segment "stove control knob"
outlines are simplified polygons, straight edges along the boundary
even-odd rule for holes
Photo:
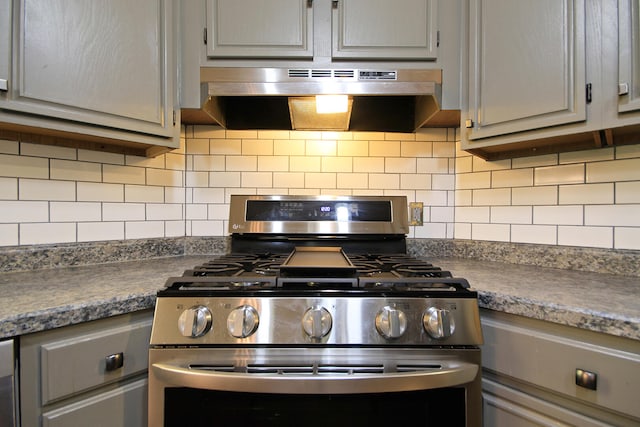
[[[182,335],[188,337],[193,337],[193,338],[202,336],[210,330],[212,325],[212,313],[207,307],[201,306],[194,306],[182,312],[178,320],[178,327]]]
[[[380,335],[387,339],[399,338],[405,333],[407,326],[407,321],[405,313],[403,311],[390,306],[386,306],[377,313],[375,320],[375,325],[377,330]]]
[[[227,329],[231,335],[237,338],[245,338],[253,334],[257,330],[259,323],[259,315],[256,309],[249,305],[243,305],[232,310],[227,319]]]
[[[423,314],[423,326],[425,330],[432,338],[439,339],[450,337],[455,332],[455,324],[453,316],[449,310],[432,307]]]
[[[302,319],[302,325],[306,334],[313,339],[320,339],[326,336],[330,331],[332,327],[332,317],[328,310],[323,307],[312,307],[305,312]]]

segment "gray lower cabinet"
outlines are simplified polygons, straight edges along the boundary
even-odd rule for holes
[[[66,0],[37,1],[33,0],[6,0],[0,7],[0,130],[38,133],[39,129],[52,135],[116,145],[138,149],[145,154],[154,154],[154,147],[178,148],[180,129],[177,113],[177,57],[174,44],[174,0],[140,0],[133,2],[126,0],[89,0],[81,2]]]
[[[640,408],[637,403],[640,386],[640,342],[636,341],[488,310],[482,310],[481,317],[485,343],[482,350],[484,419],[485,425],[494,427],[549,426],[635,426],[640,425]]]
[[[19,338],[20,358],[20,407],[21,423],[22,427],[41,426],[49,427],[90,426],[116,426],[138,427],[147,425],[147,383],[148,349],[153,311],[143,311],[24,336]]]

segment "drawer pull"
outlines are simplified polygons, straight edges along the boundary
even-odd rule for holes
[[[124,356],[122,352],[114,354],[105,357],[105,368],[106,372],[110,372],[123,367],[124,361]]]
[[[591,372],[578,368],[575,372],[575,381],[576,385],[592,390],[597,390],[597,373]]]

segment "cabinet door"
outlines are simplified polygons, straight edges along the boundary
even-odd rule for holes
[[[464,123],[467,139],[471,140],[558,125],[584,121],[586,117],[585,78],[586,71],[585,54],[585,6],[583,0],[544,0],[530,1],[494,0],[470,0],[469,92],[468,123]]]
[[[437,0],[342,0],[333,2],[332,31],[332,57],[337,58],[402,59],[413,60],[437,60]]]
[[[45,1],[21,0],[13,2],[12,21],[11,65],[7,91],[0,95],[0,109],[48,118],[55,118],[68,123],[81,123],[155,136],[174,137],[175,132],[173,107],[176,75],[172,43],[172,4],[170,0],[138,0],[134,2],[126,0],[49,0]]]
[[[640,0],[619,0],[619,48],[618,52],[619,58],[619,95],[618,112],[624,112],[640,110]]]
[[[313,58],[313,35],[312,2],[305,0],[273,0],[265,1],[243,0],[207,0],[207,53],[208,57],[283,58]]]

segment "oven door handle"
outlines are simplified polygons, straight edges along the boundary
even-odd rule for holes
[[[223,391],[281,394],[344,394],[393,392],[434,389],[458,386],[472,382],[477,376],[479,369],[478,365],[462,362],[455,362],[437,369],[421,370],[409,372],[372,374],[306,374],[260,374],[236,372],[221,372],[183,367],[161,363],[155,363],[151,365],[152,374],[168,387],[174,386]]]

